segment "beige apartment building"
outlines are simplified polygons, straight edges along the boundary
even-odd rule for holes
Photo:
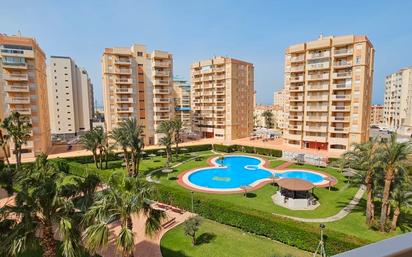
[[[163,121],[173,119],[174,115],[172,96],[173,60],[170,53],[162,51],[155,51],[148,53],[144,45],[136,44],[130,47],[110,48],[105,48],[102,59],[104,108],[106,127],[109,132],[121,122],[132,117],[136,118],[144,128],[144,133],[145,143],[150,145],[157,143],[161,135],[156,133],[157,126]]]
[[[285,90],[286,89],[282,89],[274,92],[274,99],[273,104],[275,109],[277,113],[277,119],[276,124],[277,122],[277,127],[283,132],[287,131],[288,125],[288,114],[289,114],[287,110],[288,110],[289,101],[285,101],[287,96]]]
[[[384,107],[381,105],[373,105],[371,106],[370,119],[370,125],[380,125],[384,123]]]
[[[183,128],[186,130],[191,130],[192,119],[191,110],[191,88],[189,83],[185,80],[175,78],[173,81],[173,94],[175,113],[175,118],[181,120],[183,124]]]
[[[193,130],[201,136],[205,138],[213,138],[227,140],[232,140],[249,136],[253,129],[254,89],[254,69],[253,64],[227,57],[214,57],[214,58],[197,62],[191,65],[192,99],[193,121]]]
[[[387,126],[401,134],[412,134],[412,68],[410,67],[408,68],[404,68],[390,75],[386,76],[385,83],[384,106],[384,119]]]
[[[288,117],[288,127],[285,137],[286,143],[304,148],[331,150],[348,150],[352,143],[367,142],[369,133],[370,112],[374,56],[374,48],[366,36],[361,36],[347,35],[349,36],[326,37],[322,36],[317,40],[291,46],[286,49],[285,58],[285,91],[289,98]]]
[[[34,38],[23,37],[19,35],[15,36],[9,36],[4,34],[0,34],[0,55],[1,59],[0,66],[0,120],[2,120],[13,112],[17,112],[29,118],[32,125],[31,137],[23,147],[22,158],[33,157],[40,153],[47,153],[51,147],[47,95],[46,66],[45,60],[46,56]],[[10,146],[11,153],[14,151],[12,142]]]
[[[70,57],[58,56],[51,56],[47,72],[49,110],[51,131],[53,138],[68,140],[91,129],[91,120],[93,116],[93,86],[86,70],[78,67]]]

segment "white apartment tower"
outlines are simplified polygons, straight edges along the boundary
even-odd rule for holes
[[[69,139],[91,129],[91,121],[93,114],[93,90],[91,82],[86,70],[78,67],[70,57],[56,56],[51,56],[47,72],[48,74],[48,91],[49,111],[52,136],[64,139]]]
[[[412,134],[412,67],[411,67],[401,69],[397,72],[386,76],[385,83],[384,106],[384,120],[387,126],[397,131],[401,134]]]

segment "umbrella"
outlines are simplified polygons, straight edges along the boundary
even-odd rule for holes
[[[188,149],[186,148],[182,148],[179,150],[184,151],[188,151]]]
[[[167,174],[167,177],[169,177],[169,173],[173,172],[174,170],[171,168],[165,168],[161,170],[162,173]]]
[[[144,151],[141,152],[142,155],[146,155],[146,152]]]
[[[150,157],[156,157],[156,154],[152,154],[154,153],[147,155]]]
[[[239,187],[244,191],[244,196],[247,196],[247,191],[251,189],[252,187],[248,185],[244,185]]]

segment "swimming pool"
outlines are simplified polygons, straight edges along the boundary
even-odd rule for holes
[[[213,167],[202,168],[186,172],[181,177],[180,181],[182,185],[195,190],[213,192],[213,191],[222,192],[226,192],[241,191],[241,186],[249,186],[254,188],[263,182],[271,182],[273,178],[273,173],[276,177],[283,178],[293,178],[302,179],[310,182],[317,186],[322,185],[329,182],[324,179],[328,176],[321,173],[305,170],[280,170],[278,171],[270,170],[264,167],[265,162],[262,158],[240,155],[228,155],[223,157],[223,161],[217,156],[210,161]]]

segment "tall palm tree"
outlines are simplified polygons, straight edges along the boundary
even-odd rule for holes
[[[80,141],[86,149],[92,152],[93,158],[96,168],[99,168],[98,162],[97,157],[98,159],[97,151],[101,146],[101,141],[99,137],[99,132],[97,131],[103,130],[101,127],[99,128],[94,128],[86,133],[80,137]]]
[[[181,135],[183,127],[183,122],[179,119],[175,119],[173,122],[174,139],[176,147],[176,158],[178,157],[179,151],[179,143],[181,139]]]
[[[392,202],[393,202],[395,208],[394,210],[391,227],[391,231],[392,231],[396,230],[399,216],[400,216],[402,207],[411,208],[412,208],[412,188],[411,184],[407,183],[403,183],[405,184],[398,185],[391,193]]]
[[[171,147],[173,143],[173,121],[165,121],[161,123],[160,123],[159,127],[157,131],[158,133],[162,133],[163,137],[160,138],[159,142],[160,144],[165,146],[166,150],[167,159],[166,166],[169,167],[171,162],[172,162],[172,156]]]
[[[64,183],[64,173],[59,171],[47,161],[47,155],[41,154],[36,158],[36,162],[33,167],[27,170],[21,171],[24,175],[18,176],[19,180],[17,182],[20,189],[15,196],[15,205],[6,205],[0,209],[1,220],[0,227],[4,228],[8,227],[8,236],[4,238],[0,241],[0,256],[14,256],[26,250],[33,250],[35,243],[39,242],[43,252],[43,257],[55,257],[57,251],[56,242],[54,238],[54,225],[56,225],[63,245],[62,249],[64,257],[74,257],[79,251],[80,243],[78,239],[80,235],[77,224],[79,220],[78,215],[70,198],[62,196],[61,194]]]
[[[374,198],[373,193],[374,177],[376,169],[379,167],[378,156],[379,149],[380,149],[378,140],[379,139],[375,138],[367,142],[359,144],[354,144],[353,149],[347,152],[343,155],[344,163],[355,169],[359,171],[359,176],[356,177],[354,181],[355,183],[358,181],[366,186],[367,197],[366,212],[366,225],[371,226],[373,222],[375,214],[374,211]]]
[[[143,132],[144,134],[144,127],[138,124],[138,121],[134,118],[125,121],[122,125],[122,127],[127,136],[127,140],[129,145],[130,150],[131,148],[132,175],[136,177],[139,173],[140,163],[142,156],[141,152],[143,151],[144,145]]]
[[[386,224],[389,205],[389,201],[392,183],[397,173],[401,171],[405,171],[407,167],[410,163],[408,160],[408,156],[412,153],[411,145],[410,141],[406,142],[398,143],[397,138],[394,133],[387,142],[383,143],[382,152],[380,157],[381,164],[385,174],[384,183],[381,212],[380,217],[380,230],[384,233]]]
[[[0,146],[2,150],[4,157],[5,160],[8,167],[10,167],[9,154],[7,150],[8,145],[9,141],[9,135],[3,134],[2,130],[0,128]]]
[[[121,123],[121,125],[120,126],[115,128],[111,131],[110,138],[114,140],[117,147],[121,148],[123,152],[123,156],[127,172],[131,172],[130,165],[130,160],[128,148],[129,147],[129,143],[127,135],[124,130]]]
[[[263,112],[262,115],[264,117],[266,128],[272,128],[273,126],[273,113],[269,110],[267,110]]]
[[[27,116],[24,116],[17,112],[12,112],[9,116],[4,119],[0,127],[4,129],[9,137],[12,141],[14,145],[14,152],[16,160],[16,170],[20,167],[21,162],[22,146],[25,145],[31,136],[31,131],[32,125],[31,125]]]
[[[93,205],[85,215],[84,223],[87,226],[83,235],[83,240],[85,247],[94,253],[107,245],[109,240],[109,225],[115,218],[119,220],[121,229],[115,241],[118,248],[122,252],[122,256],[126,256],[133,257],[134,241],[133,224],[132,215],[141,213],[147,217],[145,228],[147,234],[152,235],[158,231],[161,227],[161,220],[165,217],[162,211],[154,209],[148,204],[148,199],[152,198],[154,192],[152,186],[146,182],[137,178],[121,175],[114,175],[110,178],[108,189],[100,192],[97,197]]]
[[[106,152],[106,147],[107,137],[102,127],[97,127],[93,129],[94,137],[95,140],[97,144],[97,148],[99,151],[99,163],[100,169],[103,169],[103,156]]]

